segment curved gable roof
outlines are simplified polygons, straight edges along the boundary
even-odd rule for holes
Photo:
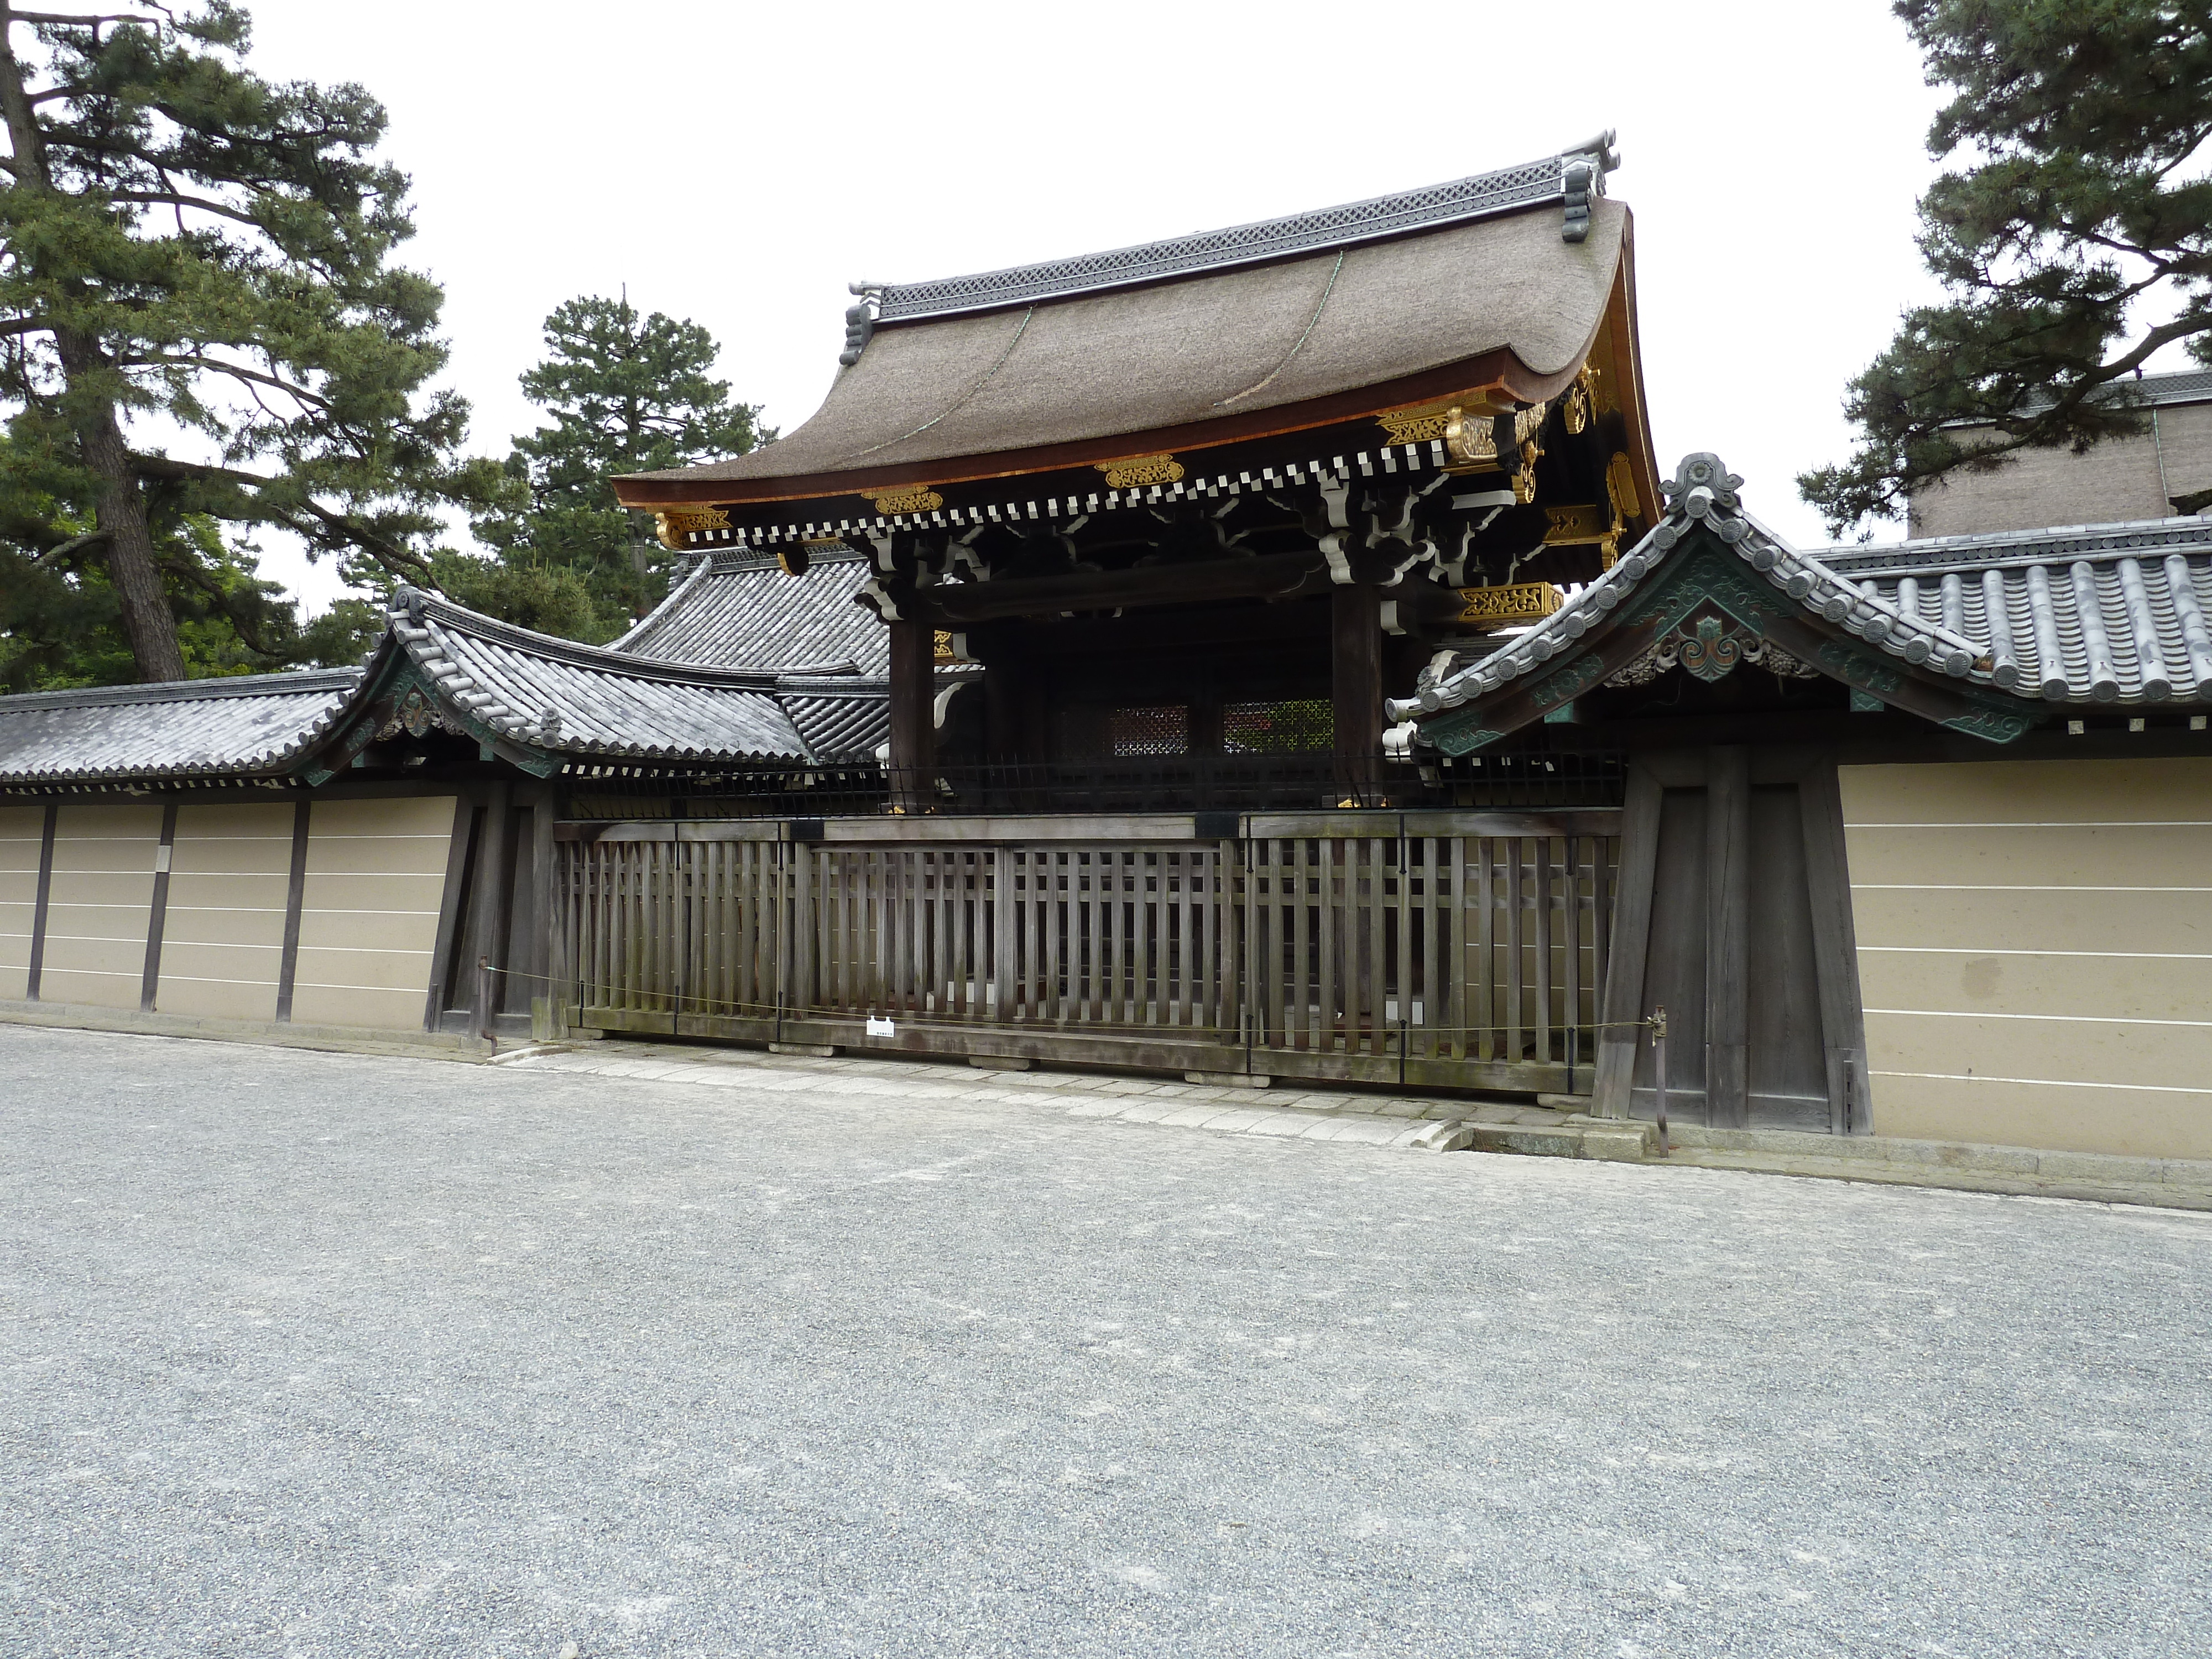
[[[1337,404],[1371,387],[1376,410],[1437,392],[1407,389],[1419,377],[1456,370],[1451,391],[1496,385],[1529,402],[1553,396],[1577,370],[1599,332],[1621,267],[1630,222],[1626,209],[1596,194],[1601,175],[1587,156],[1566,155],[1529,166],[1546,187],[1467,215],[1358,216],[1358,204],[1344,234],[1302,238],[1311,251],[1283,255],[1281,240],[1256,239],[1266,263],[1145,257],[1206,238],[885,291],[884,319],[810,420],[781,440],[730,460],[617,480],[623,499],[636,506],[697,498],[708,484],[730,501],[771,495],[768,482],[833,475],[837,482],[922,467],[945,473],[957,459],[999,458],[1002,471],[1017,453],[1103,446],[1170,428],[1183,446],[1306,425],[1293,406],[1324,403],[1329,421],[1375,411]],[[1134,287],[1036,280],[1033,273],[1082,266],[1103,260]],[[1561,172],[1581,161],[1589,179],[1583,219],[1562,211]],[[946,289],[949,314],[904,296]],[[1212,235],[1224,239],[1269,230],[1265,225]]]

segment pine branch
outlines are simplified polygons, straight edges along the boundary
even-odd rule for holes
[[[116,359],[117,368],[194,367],[242,380],[266,386],[292,397],[303,404],[329,413],[333,406],[322,398],[282,379],[198,354],[159,354],[153,356]],[[276,412],[269,410],[274,419]]]

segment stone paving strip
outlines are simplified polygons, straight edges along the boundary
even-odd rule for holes
[[[1600,1119],[1545,1105],[1310,1090],[1269,1093],[1262,1104],[1250,1088],[1131,1076],[1042,1070],[966,1069],[939,1062],[848,1055],[828,1056],[618,1040],[520,1048],[495,1056],[493,1064],[742,1090],[821,1089],[837,1095],[1056,1107],[1067,1115],[1221,1133],[1291,1138],[1432,1152],[1470,1151],[1597,1159],[2212,1211],[2212,1162],[2128,1158],[1889,1138],[1674,1126],[1670,1154],[1662,1158],[1652,1125]]]
[[[516,1051],[494,1062],[514,1066],[744,1090],[789,1090],[796,1085],[851,1097],[1058,1107],[1067,1115],[1226,1133],[1306,1139],[1434,1152],[1466,1150],[1510,1132],[1553,1139],[1553,1155],[1620,1157],[1632,1141],[1640,1157],[1642,1136],[1632,1128],[1599,1135],[1560,1127],[1567,1115],[1542,1107],[1310,1091],[1271,1096],[1262,1106],[1248,1088],[1089,1073],[965,1069],[939,1063],[842,1056],[830,1058],[610,1040],[568,1048],[532,1048]]]

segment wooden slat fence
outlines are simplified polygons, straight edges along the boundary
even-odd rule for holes
[[[556,960],[573,965],[565,994],[577,1023],[611,1029],[1389,1082],[1589,1091],[1616,874],[1615,814],[1588,811],[1554,817],[1366,813],[1252,820],[1238,840],[1072,838],[1065,823],[1048,839],[923,839],[783,840],[775,823],[591,826],[564,828]]]

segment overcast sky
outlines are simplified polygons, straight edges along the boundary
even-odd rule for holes
[[[562,299],[627,287],[634,304],[702,323],[722,344],[721,374],[787,431],[814,410],[835,372],[848,281],[924,279],[1123,245],[1419,186],[1549,154],[1613,125],[1626,158],[1609,190],[1635,211],[1643,358],[1662,467],[1692,448],[1714,449],[1745,479],[1748,506],[1795,541],[1823,539],[1793,477],[1848,450],[1838,405],[1844,382],[1886,343],[1900,308],[1929,293],[1912,242],[1914,201],[1933,173],[1922,141],[1937,98],[1883,0],[1714,0],[1692,8],[1590,0],[1572,8],[1126,0],[1112,7],[990,3],[519,5],[475,0],[250,0],[263,75],[362,83],[390,109],[389,155],[413,177],[417,236],[404,258],[445,285],[451,383],[474,403],[473,447],[495,455],[538,420],[514,383],[541,351],[541,320]],[[272,548],[264,568],[325,604],[336,579]]]

